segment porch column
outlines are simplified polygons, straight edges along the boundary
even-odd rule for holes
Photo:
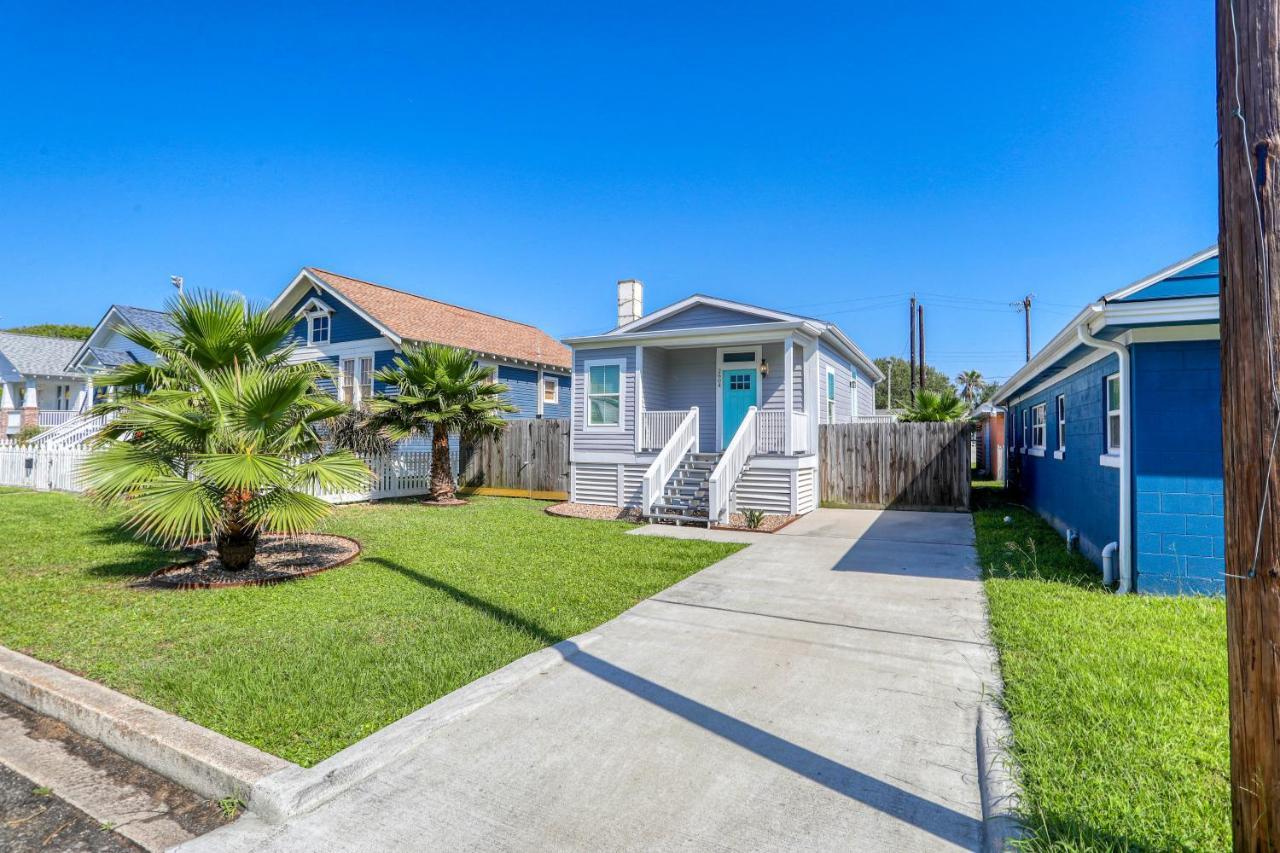
[[[804,407],[808,416],[809,440],[809,451],[815,454],[818,450],[818,442],[820,415],[819,408],[819,371],[818,348],[817,340],[813,340],[804,344],[803,348],[804,356]]]
[[[82,412],[89,406],[92,398],[92,377],[86,377],[76,397],[73,408],[73,411],[77,413]]]
[[[793,336],[788,334],[784,340],[784,358],[783,362],[784,376],[784,409],[786,413],[786,418],[784,424],[784,453],[789,456],[793,454],[794,443],[792,429],[794,405],[794,369]]]
[[[26,380],[23,398],[21,426],[25,428],[29,426],[38,426],[39,419],[38,396],[38,385],[35,379]]]
[[[0,382],[0,439],[8,434],[10,414],[18,409],[12,384],[8,382]]]
[[[645,409],[644,400],[644,347],[638,344],[635,348],[635,374],[634,381],[635,389],[634,412],[634,426],[635,452],[639,453],[642,449],[644,434],[644,413]],[[619,382],[625,382],[625,378],[621,378]]]

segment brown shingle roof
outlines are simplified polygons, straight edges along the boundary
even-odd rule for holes
[[[402,338],[413,341],[442,343],[482,353],[569,369],[571,361],[570,350],[536,327],[315,268],[307,267],[309,273],[333,289]]]

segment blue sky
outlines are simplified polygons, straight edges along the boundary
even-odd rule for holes
[[[611,327],[617,278],[642,278],[650,310],[698,291],[831,318],[873,355],[906,354],[906,295],[917,291],[926,307],[930,362],[951,374],[969,367],[1003,378],[1021,363],[1021,319],[1006,303],[1034,291],[1034,345],[1043,344],[1085,301],[1214,242],[1217,216],[1212,4],[1185,2],[1025,4],[642,5],[581,4],[309,5],[106,8],[106,4],[2,2],[0,133],[0,327],[39,322],[94,322],[111,302],[157,307],[171,292],[168,276],[270,300],[304,264],[318,266],[537,324],[559,337]]]

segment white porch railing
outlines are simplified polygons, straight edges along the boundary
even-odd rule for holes
[[[810,445],[810,427],[809,414],[801,411],[790,411],[790,425],[792,437],[792,453],[804,454],[814,452]]]
[[[38,426],[45,428],[59,426],[75,417],[80,413],[67,410],[42,410],[38,412]]]
[[[757,409],[753,405],[748,410],[736,433],[725,449],[720,461],[712,473],[708,481],[708,520],[710,524],[721,522],[726,514],[731,491],[747,464],[757,445]]]
[[[761,410],[757,412],[756,421],[757,440],[754,452],[760,454],[784,454],[786,450],[786,444],[787,412],[783,410]]]
[[[688,410],[670,410],[668,411],[646,411],[642,412],[640,450],[661,450],[675,433],[688,414]]]
[[[113,413],[98,415],[87,414],[66,421],[34,437],[29,444],[45,448],[72,448],[81,446],[115,418],[117,414]]]
[[[690,452],[699,452],[699,409],[693,406],[684,416],[656,458],[646,471],[643,478],[642,493],[643,508],[646,514],[651,513],[657,500],[661,495],[662,490],[686,454]]]

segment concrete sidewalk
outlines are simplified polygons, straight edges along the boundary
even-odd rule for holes
[[[452,721],[385,767],[309,813],[274,826],[253,815],[179,848],[187,853],[218,850],[624,849],[685,848],[728,850],[979,849],[983,838],[975,733],[979,703],[995,685],[994,654],[986,639],[985,610],[968,515],[820,510],[674,586],[597,629],[587,647],[564,644],[564,660]]]

